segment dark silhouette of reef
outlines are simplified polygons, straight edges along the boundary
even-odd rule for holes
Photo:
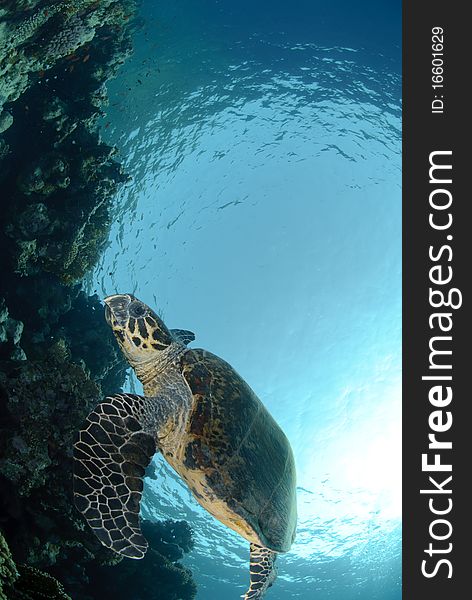
[[[195,597],[196,589],[191,572],[178,562],[193,546],[190,527],[183,521],[166,521],[159,523],[143,521],[142,529],[149,542],[148,552],[141,561],[123,559],[118,568],[111,566],[101,566],[94,562],[87,563],[84,576],[74,577],[73,570],[74,556],[72,554],[68,580],[62,579],[73,598],[80,598],[84,600],[93,600],[97,598],[112,598],[116,600],[181,600]],[[53,568],[49,571],[55,576],[57,570]]]
[[[70,596],[66,594],[63,585],[49,574],[29,566],[25,565],[16,566],[7,543],[0,531],[0,600],[38,600],[42,598],[52,600],[71,600]]]
[[[107,100],[105,82],[115,75],[131,51],[130,22],[136,7],[136,0],[3,0],[0,5],[0,214],[0,598],[32,600],[37,598],[87,600],[110,598],[184,600],[196,597],[191,572],[178,562],[192,547],[191,528],[184,522],[142,523],[151,548],[143,561],[123,560],[100,544],[72,504],[72,445],[76,433],[86,416],[104,395],[121,391],[128,369],[117,349],[97,296],[88,296],[80,282],[96,264],[108,240],[115,196],[128,179],[116,159],[116,150],[100,140],[99,125]]]

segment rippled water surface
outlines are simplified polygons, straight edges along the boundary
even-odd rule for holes
[[[117,145],[132,180],[119,200],[111,241],[92,286],[101,294],[130,291],[160,310],[169,326],[195,330],[197,347],[205,347],[232,363],[264,402],[289,437],[297,460],[299,516],[297,539],[290,553],[280,557],[278,581],[266,596],[272,600],[328,598],[400,599],[400,250],[400,5],[387,2],[381,10],[374,4],[299,2],[254,7],[251,3],[182,0],[168,4],[146,0],[135,36],[136,53],[110,88],[111,105],[103,123],[103,138]],[[195,530],[196,547],[187,560],[197,579],[200,600],[238,597],[247,587],[248,544],[205,513],[163,462],[155,460],[156,479],[147,479],[143,514],[187,519]]]

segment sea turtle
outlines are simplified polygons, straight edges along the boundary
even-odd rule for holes
[[[140,530],[139,511],[145,470],[155,452],[160,451],[166,460],[187,484],[198,502],[217,519],[238,533],[250,543],[250,585],[244,599],[260,599],[276,577],[275,561],[277,553],[288,552],[295,537],[296,519],[296,480],[293,454],[286,436],[249,386],[228,363],[206,350],[188,348],[186,344],[195,339],[193,333],[182,330],[169,330],[157,313],[130,294],[108,296],[105,300],[105,316],[125,356],[143,385],[145,395],[117,394],[104,400],[90,413],[74,447],[74,486],[75,504],[102,543],[123,556],[139,559],[143,557],[148,545]]]

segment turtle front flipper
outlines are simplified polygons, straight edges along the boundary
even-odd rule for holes
[[[250,587],[244,596],[244,600],[254,600],[262,598],[267,590],[273,583],[277,576],[277,569],[275,565],[277,554],[270,549],[251,543],[250,546]]]
[[[185,345],[187,345],[195,340],[195,334],[192,332],[187,330],[179,329],[171,329],[170,331],[172,335],[173,335],[175,339]]]
[[[147,550],[148,544],[141,532],[139,520],[140,501],[142,496],[144,472],[156,450],[155,440],[149,429],[150,404],[151,400],[142,396],[122,394],[106,398],[89,414],[74,446],[74,497],[76,506],[101,542],[114,551],[126,557],[138,559],[142,558]]]

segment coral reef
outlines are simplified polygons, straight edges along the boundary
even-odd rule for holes
[[[67,22],[65,27],[60,29],[57,34],[52,37],[47,46],[45,52],[45,59],[49,62],[53,63],[58,59],[66,56],[76,51],[81,46],[92,40],[95,34],[95,29],[93,25],[85,20],[74,14]]]
[[[109,232],[111,203],[120,185],[128,181],[120,166],[113,158],[115,151],[100,140],[97,124],[107,100],[104,85],[116,72],[131,51],[128,20],[134,9],[134,0],[64,0],[60,2],[24,2],[25,11],[3,8],[0,23],[0,174],[2,188],[11,201],[0,208],[0,216],[3,226],[0,231],[0,249],[9,268],[21,276],[31,276],[45,271],[55,274],[65,283],[79,281],[95,264],[107,240]]]
[[[19,6],[2,7],[0,11],[0,109],[5,103],[17,100],[28,87],[31,76],[48,70],[64,58],[89,42],[94,38],[97,30],[107,25],[122,25],[124,19],[134,10],[134,3],[130,0],[69,0],[44,2],[31,0],[23,13]]]

